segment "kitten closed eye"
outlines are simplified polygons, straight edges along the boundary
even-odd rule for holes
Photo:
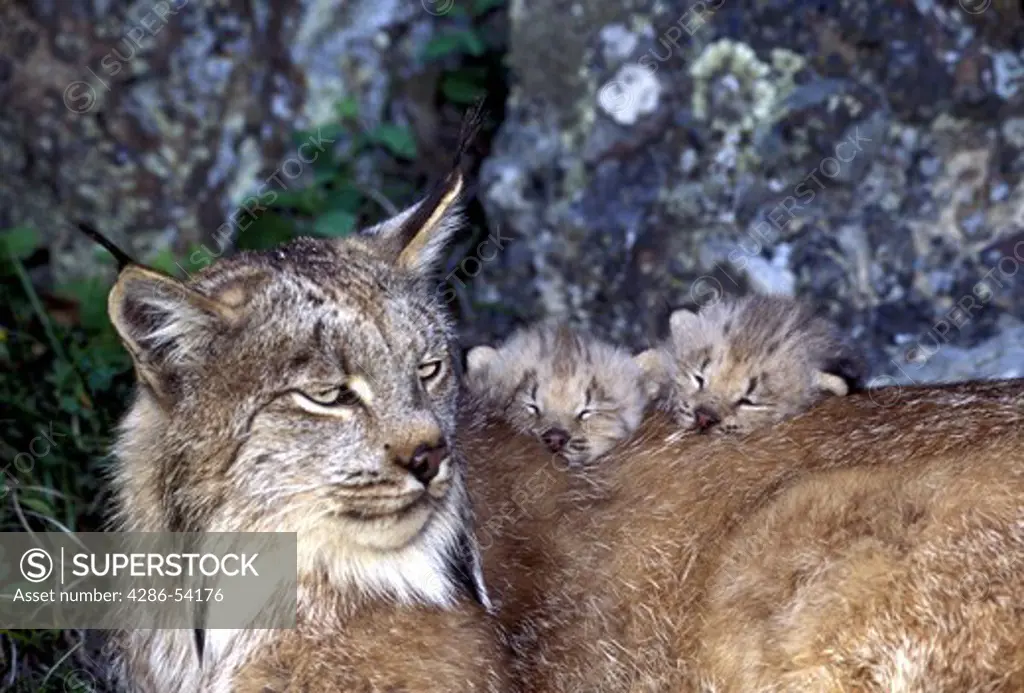
[[[827,371],[833,363],[856,364],[861,362],[837,335],[836,327],[814,315],[806,305],[783,296],[754,296],[724,299],[697,312],[679,310],[670,317],[670,337],[661,348],[662,359],[671,365],[669,371],[679,374],[673,382],[666,405],[683,427],[705,433],[746,433],[801,413],[828,395],[845,395],[858,377],[857,365],[835,373]]]
[[[640,421],[650,396],[643,362],[618,348],[565,325],[542,323],[517,332],[498,348],[477,347],[467,355],[467,385],[474,394],[496,405],[510,423],[524,433],[534,435],[553,453],[561,455],[574,467],[588,464],[631,435]]]

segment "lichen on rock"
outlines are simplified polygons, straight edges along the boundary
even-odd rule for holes
[[[861,342],[879,373],[896,370],[891,351],[927,335],[935,324],[948,325],[944,343],[969,350],[1024,313],[1023,283],[1008,273],[1024,260],[1024,194],[1024,152],[1017,122],[1024,100],[1013,79],[1024,46],[993,17],[970,15],[958,2],[893,3],[882,0],[781,3],[593,2],[574,14],[555,0],[521,3],[512,17],[512,93],[505,122],[482,174],[482,193],[490,218],[516,238],[474,281],[478,320],[465,328],[470,341],[494,340],[522,321],[553,313],[590,326],[595,332],[638,348],[664,333],[664,317],[672,307],[754,289],[806,295]],[[648,97],[617,113],[612,99],[628,92],[605,87],[645,71]],[[988,13],[1007,13],[1009,4],[994,2]]]

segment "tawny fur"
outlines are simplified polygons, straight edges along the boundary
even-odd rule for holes
[[[588,477],[561,473],[535,439],[520,435],[498,418],[467,414],[461,441],[470,459],[470,492],[481,511],[479,530],[489,588],[517,649],[517,672],[526,689],[554,693],[697,692],[969,693],[1024,690],[1024,428],[1024,380],[880,390],[829,399],[802,416],[756,432],[744,439],[687,435],[659,411],[647,419],[631,441],[618,448]]]
[[[552,452],[560,454],[573,466],[590,464],[632,434],[640,422],[649,398],[647,375],[642,366],[626,351],[562,323],[547,321],[518,330],[498,348],[477,347],[469,351],[466,380],[470,392],[489,401],[491,406],[502,411],[506,419],[519,430],[543,440]]]
[[[458,178],[429,219],[417,207],[363,234],[340,241],[303,239],[263,253],[244,253],[216,264],[186,284],[137,267],[126,268],[110,296],[111,317],[135,361],[140,387],[118,435],[114,483],[118,498],[117,529],[132,531],[233,531],[298,533],[298,627],[288,630],[207,630],[201,661],[192,631],[133,631],[123,634],[120,665],[126,688],[135,691],[437,691],[506,691],[501,636],[486,613],[487,596],[481,577],[461,458],[447,453],[431,479],[415,471],[411,461],[423,448],[453,443],[458,391],[451,326],[429,276],[457,222]],[[406,228],[410,219],[425,219],[421,228]]]
[[[744,297],[727,297],[694,313],[683,309],[671,315],[670,337],[656,350],[663,381],[667,383],[665,404],[682,427],[723,434],[744,434],[801,413],[829,395],[844,395],[860,386],[866,375],[865,363],[859,354],[842,338],[836,326],[815,315],[807,303],[780,296],[752,295]]]

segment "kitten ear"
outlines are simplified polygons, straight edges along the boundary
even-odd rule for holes
[[[825,361],[821,368],[814,373],[814,385],[821,391],[838,396],[845,396],[850,393],[860,391],[863,387],[867,372],[866,363],[860,355],[846,344],[840,344],[837,348],[839,352]]]
[[[814,372],[814,386],[825,393],[844,397],[852,392],[857,392],[863,389],[865,380],[867,376],[867,365],[862,355],[839,335],[838,329],[830,326],[831,337],[834,341],[830,348],[832,353],[823,359],[818,370]]]
[[[139,377],[161,397],[170,394],[174,384],[174,373],[186,363],[200,361],[213,337],[221,330],[231,326],[239,319],[244,298],[244,284],[236,284],[225,288],[226,301],[215,300],[190,288],[180,281],[154,270],[130,264],[123,269],[108,297],[108,314],[122,342],[131,355]]]
[[[635,355],[633,359],[643,372],[645,392],[650,399],[660,395],[666,383],[667,377],[667,370],[664,355],[660,349],[652,348]]]
[[[698,314],[690,309],[683,308],[675,311],[671,314],[669,323],[671,335],[677,339],[684,338],[691,332],[696,329],[699,322]]]
[[[830,373],[822,371],[815,371],[813,377],[814,387],[825,393],[841,397],[847,395],[849,391],[849,387],[846,381],[840,376]]]
[[[467,375],[471,376],[477,374],[497,361],[500,357],[497,350],[488,346],[478,346],[471,349],[467,354]]]

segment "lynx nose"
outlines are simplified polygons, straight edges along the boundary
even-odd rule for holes
[[[703,432],[708,430],[720,422],[720,418],[713,410],[703,407],[698,407],[694,413],[695,422],[698,428]]]
[[[549,429],[542,434],[541,439],[551,452],[556,453],[560,452],[565,446],[569,439],[569,433],[562,429],[557,427]]]
[[[396,462],[401,466],[407,469],[417,480],[426,485],[438,475],[442,461],[448,456],[448,447],[443,441],[436,444],[421,443],[408,458],[397,457]]]

